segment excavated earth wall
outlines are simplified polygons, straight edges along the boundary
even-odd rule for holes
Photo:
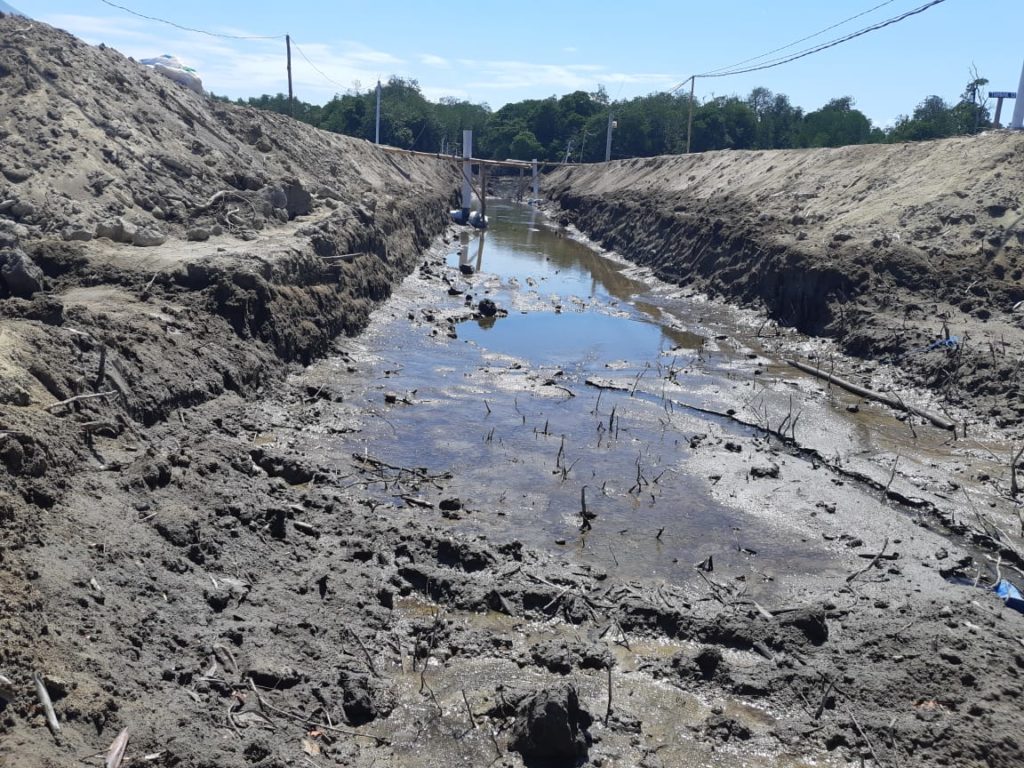
[[[1019,380],[1020,344],[1024,337],[1024,195],[1024,135],[994,131],[985,135],[913,144],[853,146],[834,149],[726,152],[617,161],[608,165],[562,168],[547,178],[546,194],[560,206],[563,219],[603,245],[652,270],[663,279],[731,300],[763,307],[774,319],[809,333],[836,337],[848,353],[891,363],[911,381],[937,389],[949,402],[972,406],[981,418],[1001,426],[1020,423],[1024,408]],[[962,341],[958,346],[927,347],[951,334]]]

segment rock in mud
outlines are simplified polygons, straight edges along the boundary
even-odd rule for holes
[[[293,219],[299,216],[307,215],[312,212],[313,203],[311,194],[305,189],[299,181],[295,180],[290,180],[284,183],[284,189],[287,201],[284,207],[287,211],[289,219]]]
[[[0,289],[4,289],[7,294],[23,298],[29,298],[35,293],[42,290],[44,275],[42,271],[25,252],[16,248],[8,251],[0,251]]]
[[[577,692],[573,686],[567,684],[540,690],[523,700],[519,705],[509,744],[509,749],[519,752],[527,764],[546,761],[564,761],[569,764],[586,757],[591,740],[588,730],[593,720],[592,716],[580,707]]]
[[[95,234],[95,238],[106,238],[116,242],[125,242],[125,224],[123,220],[119,218],[112,218],[100,222],[96,225]]]
[[[496,315],[497,311],[497,307],[491,299],[482,299],[478,305],[478,310],[481,315],[485,317],[492,317]]]
[[[93,232],[81,225],[72,225],[62,229],[62,239],[66,241],[85,242],[92,240],[93,236]]]
[[[131,242],[134,246],[141,247],[152,247],[162,245],[167,239],[164,234],[152,227],[142,227],[134,232],[131,238]]]

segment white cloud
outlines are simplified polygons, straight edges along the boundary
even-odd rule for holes
[[[446,69],[451,66],[448,60],[440,56],[432,54],[422,54],[418,57],[420,62],[428,66]]]
[[[600,83],[622,86],[645,86],[652,90],[673,83],[673,76],[664,74],[615,72],[600,64],[551,64],[513,60],[453,60],[425,52],[405,59],[388,51],[379,50],[350,39],[331,44],[293,39],[292,73],[295,95],[306,102],[323,103],[338,93],[359,87],[362,91],[393,74],[419,80],[425,96],[434,101],[445,95],[500,106],[506,99],[539,98],[580,90],[591,91]],[[287,77],[284,39],[237,40],[214,37],[132,18],[62,14],[42,19],[93,44],[104,43],[135,59],[167,54],[175,55],[198,71],[207,90],[234,98],[287,92]],[[246,29],[232,29],[224,34],[251,35]]]
[[[562,94],[578,90],[591,90],[599,83],[619,83],[637,85],[659,85],[672,79],[670,75],[655,73],[623,73],[610,71],[604,66],[591,64],[569,65],[545,64],[512,60],[500,61],[482,61],[464,60],[459,63],[475,74],[475,79],[464,83],[465,87],[475,89],[530,89],[539,96],[546,94]]]

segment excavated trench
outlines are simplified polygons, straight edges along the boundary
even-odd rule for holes
[[[753,594],[779,589],[778,574],[807,581],[838,568],[830,540],[809,533],[803,521],[770,502],[784,462],[812,468],[829,488],[825,505],[894,504],[896,515],[931,513],[950,530],[957,519],[941,491],[942,475],[998,468],[964,444],[950,447],[948,434],[928,427],[909,427],[884,410],[839,391],[822,393],[816,381],[780,363],[782,345],[814,351],[819,341],[758,333],[763,321],[660,282],[653,273],[597,252],[530,207],[491,202],[493,225],[460,252],[454,243],[444,266],[424,263],[425,280],[440,280],[446,300],[426,308],[416,290],[438,291],[437,287],[406,286],[358,342],[346,346],[346,358],[316,365],[307,375],[313,381],[331,381],[334,372],[357,366],[366,376],[325,421],[302,449],[324,458],[364,453],[393,465],[454,474],[460,505],[443,513],[453,530],[519,540],[528,547],[560,552],[623,578],[655,577],[687,584],[694,579],[692,565],[712,554],[724,566],[746,573]],[[698,454],[710,442],[742,465],[749,494],[739,494]],[[385,484],[376,487],[379,503],[437,508],[441,500],[398,491]],[[380,415],[339,436],[331,418],[354,419],[360,411]],[[496,317],[475,311],[482,299],[499,307]],[[742,453],[753,440],[754,455]]]

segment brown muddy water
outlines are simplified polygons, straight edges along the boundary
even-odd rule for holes
[[[490,228],[461,247],[456,239],[445,252],[445,265],[425,263],[425,277],[409,278],[360,338],[345,342],[346,353],[302,374],[307,383],[345,382],[343,402],[317,405],[321,416],[296,441],[329,464],[332,456],[364,455],[397,467],[423,468],[426,476],[446,474],[443,492],[428,481],[397,482],[349,477],[382,505],[412,506],[460,531],[563,553],[572,561],[626,578],[655,578],[682,584],[695,583],[694,564],[712,555],[716,568],[743,582],[751,597],[771,593],[782,577],[791,585],[848,567],[835,561],[836,540],[850,533],[823,534],[811,519],[824,506],[879,510],[878,494],[818,470],[819,462],[765,439],[758,425],[795,427],[799,443],[884,483],[895,460],[897,469],[889,481],[917,499],[930,484],[941,497],[952,477],[965,477],[986,462],[984,451],[950,447],[947,434],[921,426],[913,433],[890,413],[837,392],[822,393],[821,383],[785,367],[767,351],[754,317],[662,284],[622,260],[598,253],[528,206],[490,201]],[[472,310],[485,298],[501,309],[496,317],[481,317]],[[810,355],[819,342],[797,340]],[[459,273],[460,264],[472,266],[472,274]]]

